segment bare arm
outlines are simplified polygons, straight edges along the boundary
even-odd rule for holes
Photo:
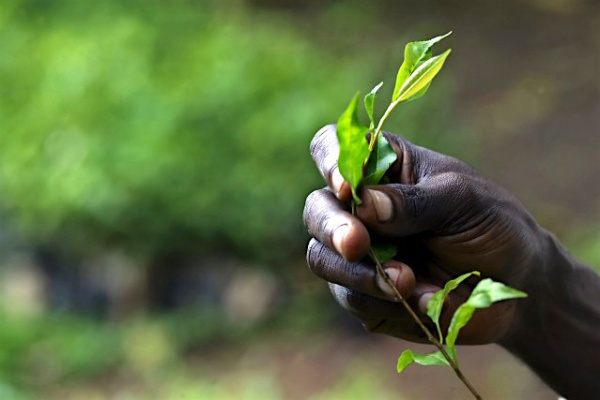
[[[547,234],[545,238],[547,245],[544,249],[544,262],[539,265],[535,274],[527,284],[527,289],[530,294],[529,300],[521,303],[514,326],[509,335],[501,340],[500,344],[525,362],[550,386],[568,399],[592,399],[600,396],[600,276],[589,268],[573,259],[562,247],[552,235]]]

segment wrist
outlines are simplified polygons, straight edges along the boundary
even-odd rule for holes
[[[536,251],[530,258],[524,272],[515,287],[524,291],[528,294],[528,298],[518,302],[516,307],[512,325],[500,342],[502,346],[506,347],[529,339],[529,331],[532,325],[546,326],[547,321],[540,320],[543,311],[548,307],[560,307],[564,305],[557,301],[574,272],[574,262],[571,257],[552,234],[540,228]],[[532,321],[538,322],[533,325]],[[557,302],[560,304],[552,304]]]
[[[500,345],[514,354],[526,363],[547,383],[560,394],[569,398],[593,398],[589,395],[600,391],[600,380],[594,379],[591,371],[600,370],[600,335],[598,331],[600,324],[600,278],[594,271],[574,260],[553,235],[543,231],[541,253],[537,266],[533,266],[525,280],[523,289],[530,297],[518,303],[512,329],[499,341]]]

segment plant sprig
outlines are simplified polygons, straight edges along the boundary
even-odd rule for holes
[[[396,156],[394,151],[381,135],[384,124],[392,113],[400,103],[411,101],[424,95],[428,89],[434,77],[438,74],[450,52],[450,49],[440,55],[432,57],[431,47],[449,35],[451,31],[445,35],[439,36],[430,40],[413,42],[406,45],[404,61],[399,70],[391,102],[376,126],[374,119],[374,103],[383,82],[379,83],[364,99],[365,107],[370,120],[369,127],[362,125],[359,120],[358,113],[358,100],[361,94],[357,92],[350,104],[338,120],[337,129],[337,135],[340,146],[338,165],[341,174],[351,186],[353,197],[356,204],[362,204],[357,194],[357,189],[363,181],[363,168],[370,172],[364,176],[370,184],[376,184],[395,160]],[[365,139],[367,131],[372,134],[368,144]]]
[[[405,47],[404,60],[398,72],[391,101],[381,118],[375,123],[374,104],[383,82],[375,86],[364,98],[364,105],[369,121],[369,126],[361,125],[358,113],[360,93],[356,93],[349,105],[339,118],[336,131],[340,149],[338,160],[339,171],[351,188],[353,200],[352,210],[362,203],[357,191],[361,185],[374,185],[380,183],[386,172],[397,159],[397,155],[381,133],[385,122],[398,105],[421,97],[427,92],[435,76],[439,73],[451,51],[450,49],[437,56],[432,56],[432,47],[451,34],[451,32],[429,40],[410,42]],[[405,350],[398,359],[397,370],[399,374],[413,362],[423,365],[449,365],[477,400],[482,398],[459,369],[455,346],[459,332],[469,321],[476,310],[488,307],[497,301],[526,297],[525,293],[488,278],[479,281],[467,301],[456,310],[452,318],[445,340],[439,321],[445,299],[462,282],[472,276],[480,276],[478,271],[469,272],[447,282],[443,289],[435,293],[427,305],[427,313],[436,326],[438,339],[433,335],[402,296],[384,270],[382,264],[396,255],[397,250],[395,245],[378,242],[373,242],[369,254],[375,264],[377,273],[390,288],[395,296],[429,340],[437,348],[436,352],[424,355]],[[370,134],[370,140],[366,140],[367,134]]]
[[[442,290],[436,292],[427,304],[427,314],[435,324],[438,332],[440,344],[447,346],[447,351],[458,366],[458,361],[455,348],[456,340],[460,331],[470,320],[476,309],[488,308],[494,303],[505,300],[528,297],[526,293],[487,278],[478,282],[466,302],[461,305],[454,313],[444,341],[439,320],[445,300],[451,291],[455,289],[464,281],[472,276],[480,276],[480,271],[471,271],[447,282]],[[399,374],[413,361],[423,365],[450,365],[446,359],[440,360],[438,352],[427,355],[416,354],[407,349],[399,358],[397,368]],[[425,359],[426,364],[420,361]]]

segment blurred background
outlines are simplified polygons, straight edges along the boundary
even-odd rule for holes
[[[447,369],[412,367],[400,377],[395,372],[396,358],[408,343],[366,333],[334,304],[324,283],[311,275],[303,258],[308,238],[300,221],[305,196],[323,184],[307,152],[311,137],[322,125],[335,121],[356,90],[366,91],[385,80],[379,113],[390,94],[406,41],[426,39],[453,29],[454,33],[440,48],[454,48],[446,67],[425,98],[406,105],[386,127],[421,145],[461,158],[517,195],[543,226],[555,233],[577,258],[600,269],[600,7],[596,1],[576,0],[437,1],[227,0],[118,1],[12,0],[0,2],[0,399],[380,399],[467,398],[468,394]],[[462,348],[464,371],[487,399],[556,399],[555,395],[520,362],[496,346]]]

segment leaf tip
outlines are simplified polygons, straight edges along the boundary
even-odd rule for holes
[[[398,359],[397,366],[397,372],[398,374],[402,373],[404,369],[414,361],[413,354],[411,350],[406,350],[404,351],[403,351]]]

